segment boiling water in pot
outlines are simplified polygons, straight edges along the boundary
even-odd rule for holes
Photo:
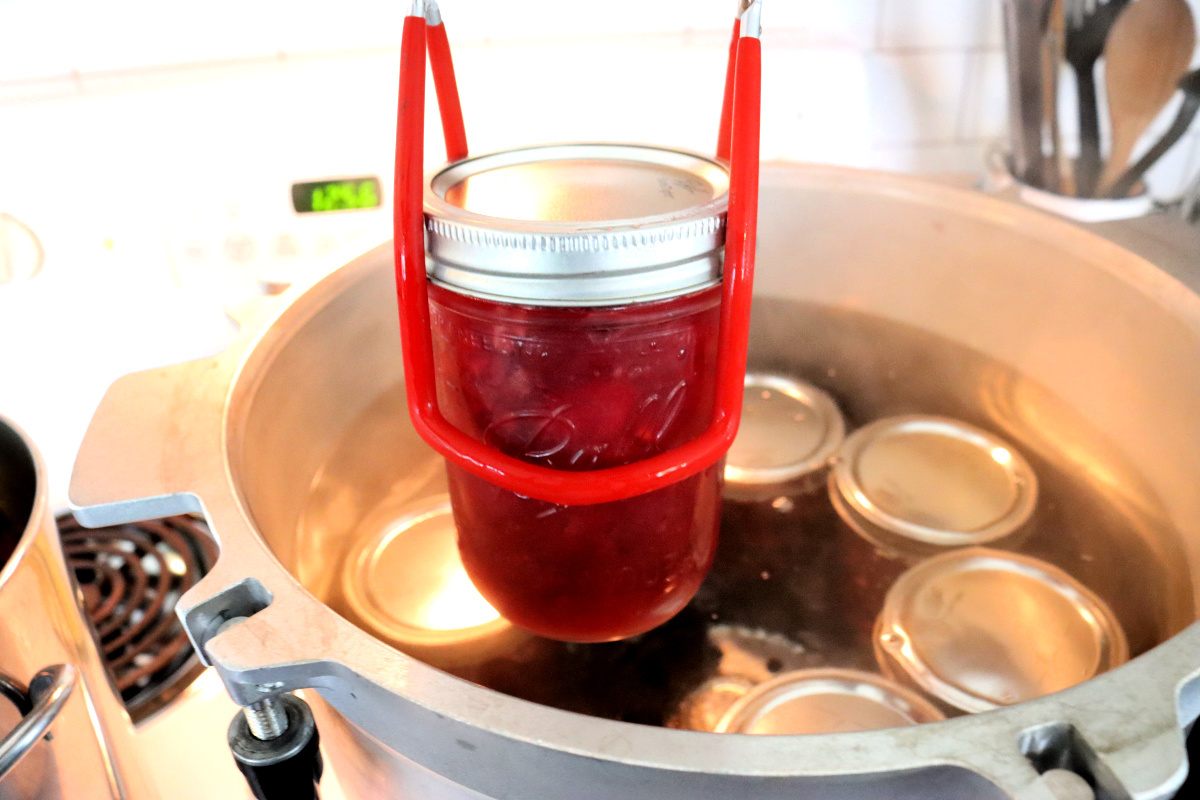
[[[1171,636],[1193,620],[1191,590],[1177,534],[1159,515],[1154,490],[1131,465],[1131,454],[1120,453],[1064,403],[1011,368],[959,344],[883,318],[840,309],[760,297],[754,312],[750,361],[753,369],[795,376],[822,387],[839,402],[850,429],[882,417],[911,413],[949,415],[1005,436],[1028,459],[1039,479],[1040,495],[1030,535],[1016,546],[1020,551],[1058,565],[1099,595],[1114,610],[1135,656]],[[847,558],[845,528],[823,493],[726,504],[714,568],[691,605],[667,624],[633,640],[581,646],[516,634],[439,653],[422,643],[406,648],[457,675],[514,696],[581,713],[653,725],[672,724],[684,697],[715,674],[742,674],[761,681],[778,672],[817,665],[876,669],[870,626],[878,609],[861,599],[880,595],[893,576],[874,575],[870,559]],[[417,442],[404,411],[400,386],[380,395],[348,429],[316,475],[299,527],[297,575],[318,597],[372,633],[381,634],[348,603],[345,587],[355,574],[343,563],[363,540],[375,540],[416,501],[446,492],[442,460]],[[494,618],[457,573],[408,587],[408,593],[457,587],[462,603],[417,603],[431,628],[489,624]]]

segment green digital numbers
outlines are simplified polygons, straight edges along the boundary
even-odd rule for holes
[[[382,204],[379,179],[372,177],[364,177],[292,184],[293,208],[298,213],[312,213],[379,208]]]

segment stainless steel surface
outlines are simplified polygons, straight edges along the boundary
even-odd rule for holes
[[[877,545],[904,553],[927,553],[938,549],[992,543],[1015,536],[1029,521],[1037,504],[1038,484],[1033,469],[1016,449],[995,435],[959,420],[936,416],[908,415],[878,420],[851,433],[842,447],[831,475],[830,490],[839,513],[854,530]]]
[[[81,609],[77,605],[50,508],[46,476],[34,446],[10,423],[0,416],[0,511],[19,537],[12,552],[0,565],[0,672],[22,681],[44,684],[30,679],[48,665],[64,665],[49,681],[50,686],[30,687],[37,709],[22,721],[19,714],[8,714],[10,703],[0,698],[0,737],[13,728],[18,741],[9,741],[0,762],[0,772],[8,772],[0,782],[0,797],[89,798],[148,797],[137,772],[126,761],[130,724],[116,693],[111,687]],[[19,764],[13,758],[25,743],[33,746]],[[0,539],[6,525],[0,519]],[[48,740],[41,735],[48,730],[53,738]]]
[[[243,710],[243,715],[251,734],[259,740],[266,741],[278,738],[287,728],[286,712],[284,707],[276,697],[268,696],[247,706]]]
[[[1064,193],[1063,181],[1065,161],[1063,157],[1061,129],[1058,106],[1060,64],[1062,60],[1066,26],[1063,7],[1065,0],[1051,0],[1042,42],[1041,65],[1042,95],[1042,119],[1048,146],[1044,161],[1044,186],[1049,192]]]
[[[34,700],[32,708],[18,724],[0,738],[0,781],[24,758],[43,736],[47,735],[50,727],[58,717],[75,686],[77,674],[72,666],[61,664],[44,669],[30,684],[30,695]]]
[[[871,673],[840,669],[815,669],[784,674],[747,692],[732,704],[717,724],[716,732],[752,734],[827,734],[885,729],[938,721],[945,717],[932,704],[914,692]]]
[[[676,296],[714,285],[720,277],[729,168],[705,156],[655,147],[595,144],[534,147],[469,158],[441,169],[427,181],[425,202],[430,279],[457,292],[499,301],[535,305],[610,305]]]
[[[269,694],[241,707],[241,714],[251,735],[263,742],[278,738],[287,730],[288,722],[286,709],[277,696]],[[246,617],[237,616],[222,623],[217,632],[222,632],[245,621]]]
[[[1044,94],[1042,63],[1042,51],[1051,0],[1003,0],[1007,64],[1011,157],[1014,174],[1025,183],[1037,186],[1044,185],[1045,164],[1042,149]]]
[[[1180,533],[1200,520],[1194,477],[1200,470],[1195,399],[1200,393],[1200,301],[1180,279],[1069,224],[998,200],[894,176],[778,165],[764,169],[756,363],[765,368],[792,352],[830,352],[839,371],[839,399],[867,374],[848,411],[850,419],[902,412],[893,403],[912,402],[938,412],[971,406],[978,422],[1001,432],[1038,465],[1039,479],[1086,482],[1106,513],[1082,518],[1103,528],[1119,519],[1126,538],[1067,541],[1100,561],[1119,556],[1137,568],[1087,572],[1088,581],[1112,584],[1123,602],[1160,604],[1145,615],[1140,658],[1070,690],[991,713],[902,729],[818,737],[724,737],[582,717],[520,700],[451,677],[395,650],[336,615],[311,592],[325,595],[354,519],[421,467],[427,453],[405,425],[364,449],[354,481],[318,474],[348,428],[375,402],[391,402],[402,420],[389,250],[374,251],[296,299],[272,325],[219,358],[128,376],[109,390],[80,453],[72,493],[91,525],[202,507],[224,545],[217,567],[182,603],[187,626],[239,701],[301,686],[317,686],[324,703],[314,703],[323,738],[352,770],[346,792],[368,796],[421,781],[425,797],[717,798],[752,788],[758,797],[1052,797],[1021,747],[1021,733],[1044,725],[1069,725],[1119,790],[1139,798],[1168,797],[1183,778],[1182,730],[1200,711],[1200,627],[1192,626],[1200,539]],[[894,337],[838,338],[849,305]],[[894,349],[921,337],[962,347],[958,350]],[[215,637],[217,621],[239,614],[250,618]],[[116,441],[126,449],[117,468],[109,457]],[[1145,574],[1154,575],[1160,589],[1147,598]],[[1133,576],[1137,591],[1124,595],[1121,578]]]
[[[1110,29],[1129,0],[1108,0],[1085,10],[1084,14],[1074,14],[1066,32],[1065,57],[1075,72],[1076,78],[1080,134],[1080,152],[1075,164],[1075,183],[1077,197],[1093,197],[1102,169],[1100,142],[1099,108],[1095,78],[1095,65],[1103,54]]]
[[[239,719],[235,716],[229,727],[226,738],[230,748],[240,763],[254,767],[268,767],[288,760],[304,750],[316,732],[315,720],[308,705],[295,696],[285,694],[271,699],[273,714],[278,716],[278,720],[272,720],[270,735],[264,736],[255,731],[255,724],[248,714]]]
[[[901,576],[889,591],[874,634],[883,673],[910,683],[953,708],[969,712],[985,711],[1032,699],[1077,685],[1126,662],[1129,648],[1119,623],[1103,601],[1060,569],[1027,556],[974,547],[925,560]]]
[[[802,491],[819,487],[823,481],[826,471],[844,436],[844,422],[836,404],[829,395],[811,384],[786,375],[750,372],[746,377],[742,418],[737,437],[726,458],[725,469],[726,493],[758,496],[764,492],[770,497],[788,494],[790,489]]]

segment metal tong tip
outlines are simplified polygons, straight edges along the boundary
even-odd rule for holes
[[[440,25],[442,21],[439,7],[436,0],[413,0],[410,16],[424,18],[427,25],[432,26]]]
[[[744,38],[761,38],[762,28],[761,20],[762,0],[740,0],[739,7],[740,35]]]

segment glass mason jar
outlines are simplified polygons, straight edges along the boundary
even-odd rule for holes
[[[728,174],[725,165],[701,156],[646,146],[570,145],[520,150],[456,162],[431,178],[426,193],[429,305],[437,399],[444,417],[465,434],[508,455],[560,471],[586,471],[630,464],[687,443],[710,425],[715,399],[721,296],[720,284]],[[572,641],[607,641],[635,635],[663,623],[689,603],[712,563],[719,524],[722,463],[639,497],[606,503],[562,506],[509,491],[451,464],[447,469],[462,561],[481,594],[511,621],[541,635]]]

